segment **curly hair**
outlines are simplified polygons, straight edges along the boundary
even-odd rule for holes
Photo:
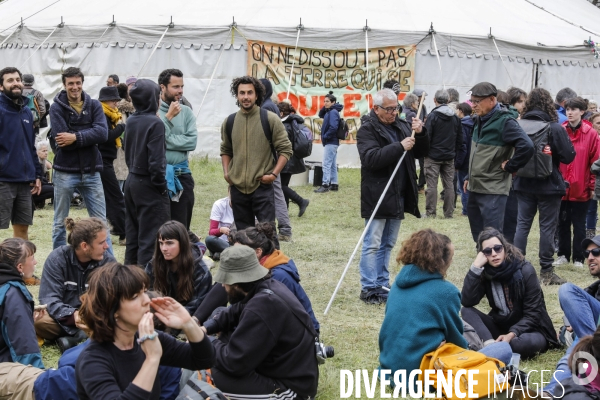
[[[255,105],[261,106],[266,96],[266,90],[264,86],[258,79],[251,76],[243,76],[233,79],[230,88],[230,90],[233,97],[237,98],[238,93],[238,89],[241,84],[253,84],[256,94],[257,98]],[[236,99],[236,104],[239,108],[241,105]]]
[[[500,241],[504,248],[505,255],[505,259],[511,262],[516,261],[523,261],[524,257],[520,250],[516,247],[508,242],[500,232],[496,228],[486,227],[479,235],[477,241],[477,251],[479,252],[483,250],[482,243],[485,241],[495,237]]]
[[[282,101],[277,104],[277,106],[284,117],[292,113],[296,113],[296,111],[294,107],[289,102],[285,101]]]
[[[402,263],[403,265],[414,264],[422,270],[431,273],[439,273],[445,277],[452,258],[451,247],[450,249],[451,241],[448,236],[438,233],[430,229],[424,229],[414,233],[406,240],[402,243],[402,247],[396,259],[398,263]]]
[[[553,122],[557,122],[558,120],[557,114],[555,109],[554,102],[550,94],[546,89],[540,88],[536,88],[531,91],[527,97],[524,108],[523,113],[524,114],[531,111],[536,110],[544,112],[549,115],[549,116]]]

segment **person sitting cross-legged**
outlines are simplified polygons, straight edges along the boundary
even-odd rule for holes
[[[299,301],[284,284],[272,279],[269,270],[259,264],[255,250],[245,245],[235,245],[223,251],[218,272],[215,277],[226,289],[231,306],[204,322],[204,328],[208,334],[221,333],[213,343],[216,355],[216,364],[211,370],[214,383],[225,395],[230,395],[234,398],[275,399],[312,398],[316,395],[319,373],[315,351],[315,332],[310,318]]]

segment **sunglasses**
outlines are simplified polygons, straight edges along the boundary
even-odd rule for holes
[[[503,246],[502,244],[498,244],[491,247],[486,248],[482,249],[482,253],[486,256],[491,256],[492,254],[492,249],[496,254],[500,254],[503,250]]]
[[[585,258],[588,258],[590,254],[590,253],[595,257],[599,257],[600,255],[600,248],[596,248],[589,250],[585,250],[584,252]]]

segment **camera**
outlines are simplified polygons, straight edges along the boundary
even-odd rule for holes
[[[319,365],[324,364],[326,359],[334,357],[334,350],[333,346],[326,346],[321,342],[317,340],[316,339],[315,344],[316,357]]]

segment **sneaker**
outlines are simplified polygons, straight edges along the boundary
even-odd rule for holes
[[[308,199],[303,199],[301,203],[299,205],[299,210],[298,217],[301,217],[305,212],[310,202]]]
[[[278,240],[281,242],[291,242],[292,240],[292,236],[290,235],[285,235],[279,234],[278,236]]]
[[[554,273],[550,271],[551,272],[541,272],[540,275],[540,279],[542,284],[547,285],[561,285],[568,282],[565,279],[561,278],[557,275]]]
[[[213,253],[210,257],[213,261],[219,261],[220,259],[220,254],[222,253],[218,252]]]
[[[579,261],[575,261],[573,264],[574,267],[579,268],[583,268],[584,266],[584,264],[583,263]]]
[[[36,286],[40,285],[41,281],[39,278],[34,275],[30,278],[23,279],[25,280],[24,281],[25,285],[30,286]]]
[[[338,191],[339,189],[339,185],[337,184],[331,184],[330,190],[333,191]]]
[[[361,300],[367,304],[373,304],[375,305],[384,303],[387,301],[387,297],[383,298],[380,291],[381,289],[377,288],[379,289],[366,290],[362,290],[359,297],[360,299]]]
[[[554,261],[552,265],[557,266],[570,263],[569,262],[569,260],[567,260],[565,256],[559,256],[556,261]]]
[[[324,193],[330,191],[329,185],[324,185],[320,187],[317,189],[313,191],[316,193]]]

